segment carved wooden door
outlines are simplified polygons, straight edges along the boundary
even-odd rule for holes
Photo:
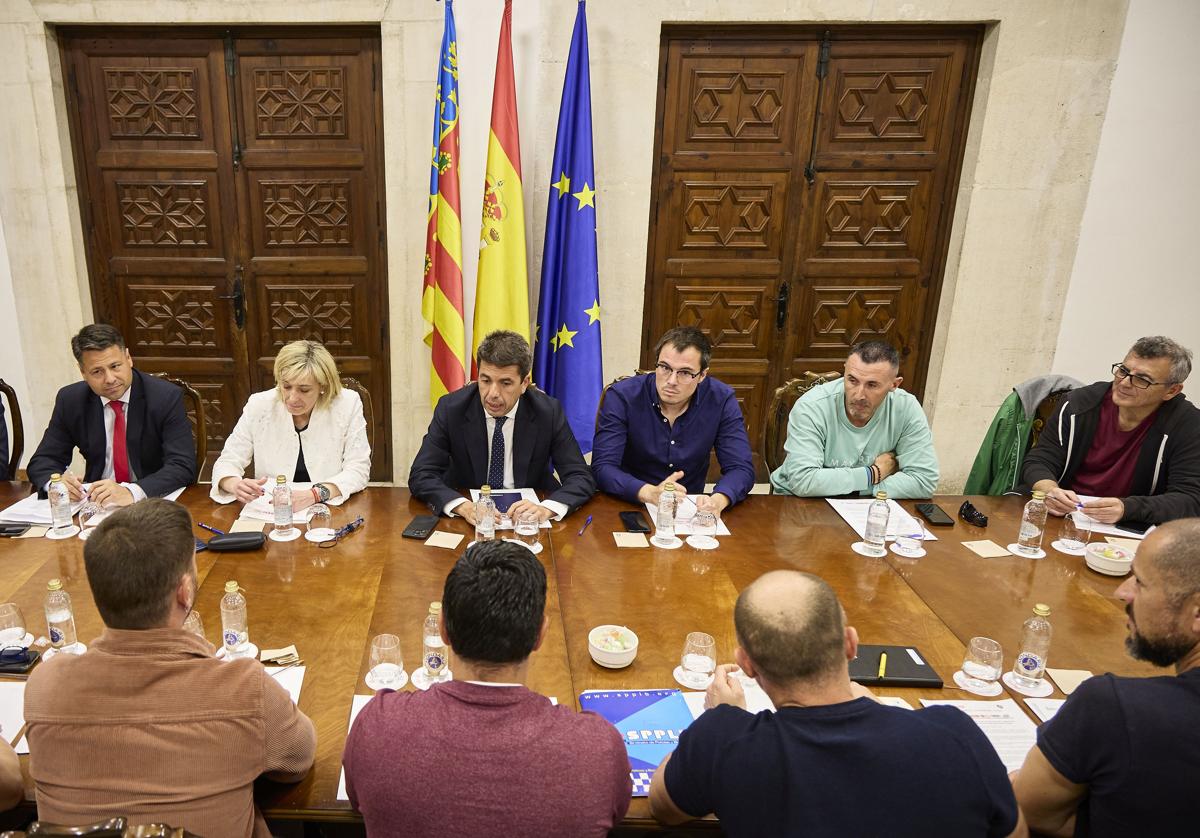
[[[664,36],[645,308],[642,362],[646,366],[659,335],[676,324],[697,325],[714,343],[712,374],[735,388],[745,416],[761,480],[766,476],[757,452],[774,388],[806,371],[839,371],[851,345],[874,337],[890,341],[901,351],[905,388],[922,396],[977,63],[978,29],[935,27],[922,28],[868,27],[824,29],[743,27],[697,36],[684,29]]]
[[[392,477],[380,121],[378,30],[343,30],[314,37],[292,31],[269,37],[255,31],[64,30],[62,45],[95,317],[120,327],[140,368],[182,377],[203,394],[209,434],[209,455],[201,476],[206,478],[249,394],[273,385],[273,359],[282,344],[301,338],[321,341],[335,357],[342,375],[360,379],[375,402],[372,478]]]

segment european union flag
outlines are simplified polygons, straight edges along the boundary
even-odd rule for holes
[[[598,400],[603,387],[594,172],[588,46],[584,0],[580,0],[569,54],[559,116],[551,177],[557,179],[551,184],[541,276],[533,379],[540,388],[560,400],[578,443],[585,454],[591,451]]]

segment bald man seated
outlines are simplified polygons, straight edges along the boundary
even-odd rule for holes
[[[661,763],[653,778],[649,799],[653,817],[671,826],[715,812],[727,836],[976,836],[1021,836],[1028,835],[1001,761],[975,722],[954,707],[936,706],[914,711],[879,704],[868,690],[850,681],[848,663],[856,654],[859,641],[831,587],[818,577],[783,569],[763,575],[740,594],[735,607],[736,665],[721,665],[706,696],[706,711],[681,734],[678,748]],[[778,710],[751,714],[745,708],[745,695],[735,673],[738,667],[761,686]]]

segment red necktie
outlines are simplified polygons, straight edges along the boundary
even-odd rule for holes
[[[129,476],[126,442],[126,427],[123,401],[110,401],[109,406],[113,409],[115,417],[113,433],[113,474],[115,482],[122,483],[128,482]]]

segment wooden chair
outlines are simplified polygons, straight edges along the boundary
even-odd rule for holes
[[[162,824],[147,824],[131,825],[125,817],[117,817],[83,826],[74,827],[62,826],[36,821],[29,825],[25,831],[4,832],[0,838],[24,838],[24,836],[44,836],[58,838],[68,836],[87,836],[87,838],[199,838],[193,834],[181,828],[175,828]]]
[[[7,412],[11,415],[12,435],[10,442],[10,454],[7,466],[8,479],[17,480],[17,469],[23,453],[24,440],[23,435],[23,423],[18,400],[14,389],[2,379],[0,379],[0,392],[6,397],[7,405]]]
[[[341,377],[342,386],[357,393],[362,402],[367,431],[368,443],[374,453],[376,449],[374,431],[375,423],[372,398],[366,387],[354,377]]]
[[[173,377],[166,373],[152,373],[153,376],[180,387],[183,391],[185,406],[193,425],[196,459],[198,473],[204,469],[208,450],[207,428],[204,401],[200,393],[184,380]]]
[[[801,377],[789,380],[775,390],[767,415],[765,428],[761,444],[761,457],[769,473],[780,467],[786,457],[785,446],[789,414],[796,401],[805,393],[814,387],[841,377],[839,372],[818,373],[807,370]]]
[[[598,431],[600,413],[609,388],[619,382],[631,377],[629,374],[619,376],[603,388],[598,402],[595,423],[595,430]],[[643,370],[637,369],[633,375],[643,375],[653,371],[651,370]]]

